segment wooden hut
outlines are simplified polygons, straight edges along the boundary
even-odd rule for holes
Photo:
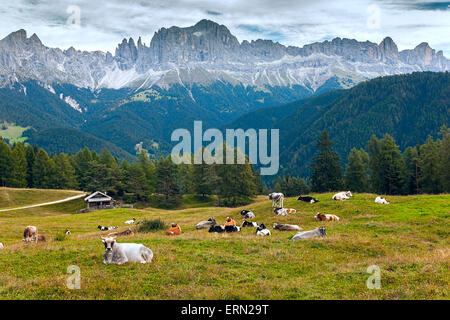
[[[113,208],[115,202],[113,198],[104,193],[97,191],[96,191],[84,199],[85,202],[87,202],[87,209],[90,210],[106,209]]]

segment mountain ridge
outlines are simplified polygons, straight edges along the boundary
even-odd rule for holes
[[[260,87],[267,87],[299,85],[313,92],[332,77],[338,77],[344,83],[350,79],[352,84],[377,76],[421,71],[450,71],[450,62],[441,51],[437,52],[424,42],[412,49],[399,51],[395,43],[390,37],[386,37],[378,44],[368,41],[362,42],[352,39],[336,37],[330,41],[316,42],[299,47],[283,45],[277,42],[262,39],[239,42],[226,26],[205,19],[192,26],[183,28],[178,27],[162,28],[155,32],[148,47],[143,43],[141,36],[136,43],[133,38],[125,39],[118,45],[114,53],[98,51],[79,51],[72,47],[66,50],[46,47],[35,33],[28,39],[26,31],[22,29],[10,34],[0,41],[0,85],[7,85],[19,81],[36,80],[50,86],[54,83],[69,83],[79,87],[95,90],[103,88],[126,88],[143,89],[156,86],[166,89],[175,84],[179,84],[189,88],[194,83],[208,85],[217,81]]]

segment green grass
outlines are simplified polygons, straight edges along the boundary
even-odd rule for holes
[[[180,210],[142,209],[118,209],[92,212],[84,214],[74,214],[80,202],[17,211],[13,213],[0,213],[0,241],[6,245],[0,252],[0,298],[5,299],[448,299],[449,277],[449,229],[450,195],[389,197],[390,205],[378,205],[372,202],[376,196],[369,194],[357,194],[349,201],[339,202],[331,200],[331,194],[314,194],[321,202],[314,204],[302,203],[291,197],[285,200],[285,206],[297,209],[297,213],[286,217],[275,217],[271,210],[271,202],[260,196],[252,205],[244,206],[256,213],[256,221],[269,227],[272,233],[271,237],[256,237],[253,228],[244,228],[241,233],[225,234],[211,234],[206,230],[195,230],[195,223],[213,216],[222,224],[228,215],[241,222],[240,211],[244,208],[194,207]],[[120,266],[102,264],[104,248],[99,237],[108,233],[96,230],[98,224],[120,226],[119,232],[127,228],[123,222],[133,217],[138,221],[160,219],[167,224],[174,222],[180,224],[184,234],[176,237],[164,236],[164,230],[119,238],[119,242],[143,243],[154,251],[154,261],[148,265],[132,264]],[[270,228],[274,222],[299,224],[305,231],[326,224],[328,236],[322,239],[299,242],[288,241],[295,232],[280,232]],[[23,227],[35,224],[47,238],[48,243],[28,244],[21,242]],[[381,290],[370,290],[366,288],[367,268],[370,264],[381,267]],[[67,277],[66,270],[72,264],[81,268],[81,290],[69,290],[65,285]],[[317,211],[339,215],[341,222],[317,222],[312,218]],[[73,233],[60,242],[54,238],[62,234],[67,227]]]
[[[65,190],[52,190],[30,189],[19,189],[0,187],[0,209],[14,208],[19,207],[30,205],[55,201],[74,196],[82,192],[77,191]],[[64,207],[64,204],[60,204],[60,205]]]
[[[23,132],[31,128],[32,127],[24,127],[18,126],[4,122],[0,124],[0,137],[7,139],[8,139],[11,144],[17,143],[19,142],[23,142],[28,138],[22,136]]]

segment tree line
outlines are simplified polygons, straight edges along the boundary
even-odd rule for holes
[[[99,154],[85,147],[74,155],[62,153],[48,155],[44,149],[19,142],[10,147],[7,143],[0,139],[0,186],[24,188],[59,189],[77,189],[87,191],[101,191],[130,203],[140,201],[144,202],[155,201],[160,207],[175,207],[182,204],[182,194],[196,194],[204,198],[214,195],[218,198],[219,205],[234,206],[249,203],[251,198],[262,191],[263,184],[259,175],[247,160],[244,164],[227,165],[187,164],[174,165],[170,155],[152,161],[143,150],[137,157],[136,161],[131,163],[125,160],[119,162],[106,148]]]
[[[379,194],[403,195],[427,193],[431,194],[446,193],[450,192],[450,130],[444,126],[440,129],[440,137],[435,140],[430,136],[423,145],[410,146],[401,152],[393,137],[388,134],[380,139],[373,135],[368,142],[367,148],[358,150],[354,148],[350,151],[344,174],[342,170],[341,159],[333,150],[331,141],[327,132],[323,131],[317,142],[318,152],[311,163],[312,173],[310,181],[312,192],[323,192],[340,190],[344,188],[356,192],[373,192]]]

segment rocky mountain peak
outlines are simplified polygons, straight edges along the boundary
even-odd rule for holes
[[[381,58],[382,61],[386,62],[388,61],[393,63],[394,62],[398,59],[398,48],[394,41],[389,37],[387,37],[383,39],[383,40],[378,46],[380,50]]]

